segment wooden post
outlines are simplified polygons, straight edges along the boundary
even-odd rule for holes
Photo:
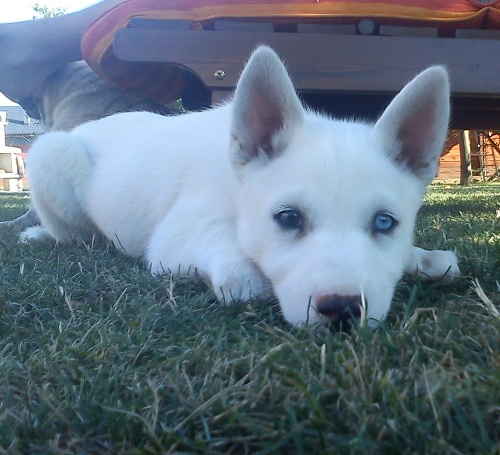
[[[460,174],[460,185],[466,186],[470,184],[471,182],[472,171],[471,166],[471,152],[469,132],[468,130],[461,130],[459,136],[460,158],[461,167]]]
[[[478,132],[476,131],[468,131],[468,135],[470,143],[470,155],[471,169],[473,173],[479,171],[482,177],[483,181],[486,181],[486,171],[485,164],[483,159],[484,151],[479,145]]]

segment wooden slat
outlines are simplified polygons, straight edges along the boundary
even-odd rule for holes
[[[357,30],[357,29],[355,24],[321,24],[299,23],[297,26],[297,33],[321,33],[325,34],[348,35],[355,35]]]
[[[190,22],[185,20],[167,20],[146,18],[138,17],[133,17],[129,22],[128,26],[131,28],[141,28],[156,29],[179,30],[190,30],[191,26]]]
[[[256,22],[246,21],[248,22],[225,20],[216,20],[214,24],[214,30],[219,31],[233,31],[260,32],[274,32],[274,26],[272,22]]]
[[[379,30],[379,34],[385,36],[397,36],[416,37],[437,38],[438,34],[437,28],[425,27],[409,27],[399,26],[387,25],[381,24]]]
[[[461,29],[456,31],[456,38],[463,39],[489,40],[500,40],[500,30],[485,30],[465,29]]]
[[[340,117],[359,116],[369,118],[376,118],[388,104],[393,94],[425,67],[437,64],[445,64],[450,72],[452,91],[452,127],[459,129],[500,129],[500,61],[494,55],[500,55],[500,41],[468,39],[367,36],[352,36],[310,33],[220,32],[215,31],[123,29],[116,33],[113,50],[117,58],[129,62],[170,64],[181,71],[185,68],[190,78],[197,77],[201,80],[182,97],[191,100],[189,106],[207,106],[206,102],[198,103],[200,86],[204,85],[214,96],[212,100],[217,101],[234,89],[245,62],[258,44],[267,44],[274,48],[285,61],[296,87],[302,94],[303,99],[313,107]],[[224,78],[216,78],[213,74],[220,74],[219,69],[224,72]]]
[[[480,40],[461,40],[446,38],[437,39],[397,37],[328,35],[309,34],[197,31],[134,29],[122,29],[117,32],[114,42],[114,52],[119,59],[131,62],[161,62],[184,66],[195,72],[208,88],[230,89],[234,87],[245,62],[252,51],[259,44],[267,44],[274,48],[285,61],[298,90],[376,93],[394,93],[418,72],[431,65],[445,64],[450,72],[453,92],[457,95],[466,96],[484,95],[500,96],[500,60],[491,57],[500,54],[500,41],[489,41],[487,46]],[[213,72],[223,69],[226,75],[224,79],[216,79]]]

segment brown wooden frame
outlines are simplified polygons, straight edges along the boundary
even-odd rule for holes
[[[438,64],[446,66],[450,73],[452,92],[452,127],[459,129],[500,129],[500,35],[494,31],[460,31],[455,39],[429,36],[338,35],[333,33],[294,33],[259,30],[192,30],[187,27],[169,27],[166,20],[163,25],[153,20],[154,27],[148,26],[148,20],[141,19],[141,24],[118,30],[114,38],[113,51],[118,60],[140,63],[172,65],[201,83],[210,93],[212,102],[218,101],[233,90],[246,60],[256,45],[267,44],[274,48],[285,61],[296,87],[307,103],[340,116],[353,115],[372,117],[378,115],[397,91],[409,80],[426,67]]]

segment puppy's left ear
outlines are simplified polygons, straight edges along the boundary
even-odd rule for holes
[[[447,70],[442,65],[429,68],[421,73],[405,86],[389,105],[376,124],[374,130],[375,134],[380,134],[385,143],[387,152],[392,160],[418,177],[426,186],[435,178],[440,157],[448,130],[450,111],[450,91]]]
[[[236,165],[242,165],[256,158],[266,161],[280,154],[286,147],[290,138],[290,132],[303,120],[304,110],[294,88],[285,66],[273,50],[265,46],[261,46],[253,53],[243,71],[237,86],[233,102],[233,113],[231,135],[232,161]]]

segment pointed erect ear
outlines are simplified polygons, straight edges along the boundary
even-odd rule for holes
[[[271,159],[281,153],[287,145],[290,131],[303,121],[304,110],[296,94],[292,83],[284,65],[274,51],[267,47],[263,46],[258,48],[252,55],[244,69],[237,86],[233,102],[233,112],[231,138],[232,156],[233,164],[242,165],[256,158]]]
[[[436,66],[423,71],[404,87],[387,108],[375,126],[375,134],[380,134],[386,145],[389,156],[399,165],[411,172],[423,181],[425,185],[429,184],[436,175],[440,157],[448,129],[450,108],[449,103],[450,91],[447,72],[444,67]]]

